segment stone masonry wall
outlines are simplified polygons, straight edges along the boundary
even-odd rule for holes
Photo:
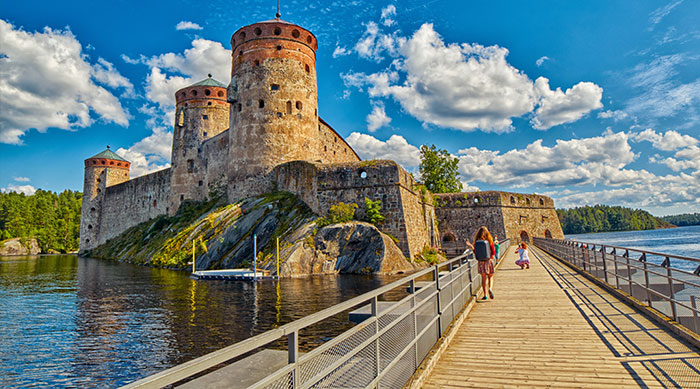
[[[493,191],[445,194],[435,194],[439,206],[436,211],[441,240],[445,244],[454,240],[460,245],[466,240],[473,240],[475,234],[479,227],[486,225],[490,232],[501,240],[505,237],[514,242],[520,242],[526,235],[521,236],[521,232],[526,232],[528,241],[534,236],[545,237],[548,231],[554,238],[563,238],[563,233],[554,208],[553,200],[545,196]]]
[[[106,188],[106,192],[104,196],[99,234],[97,238],[97,244],[101,244],[118,235],[127,229],[140,223],[168,212],[168,203],[170,191],[170,180],[171,170],[167,168],[144,176],[138,177],[126,182]]]
[[[320,117],[318,126],[319,132],[319,159],[321,163],[357,162],[361,161],[361,159],[342,137],[324,121]]]
[[[412,258],[426,246],[436,245],[437,241],[436,227],[434,223],[434,211],[432,205],[424,202],[421,193],[413,191],[414,182],[408,173],[393,161],[373,161],[327,164],[318,164],[301,161],[293,161],[276,167],[272,173],[271,178],[281,190],[286,190],[296,194],[311,207],[313,211],[324,216],[331,206],[341,202],[357,204],[359,215],[363,214],[365,198],[381,201],[381,212],[386,218],[379,226],[382,231],[396,237],[399,242],[398,246],[406,256]]]

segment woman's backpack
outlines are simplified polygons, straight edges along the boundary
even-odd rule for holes
[[[488,240],[477,240],[474,245],[474,250],[475,256],[478,261],[488,261],[491,257],[491,249],[490,244]]]

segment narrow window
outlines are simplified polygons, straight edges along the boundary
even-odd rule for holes
[[[157,200],[153,200],[153,207],[156,207],[157,205]]]
[[[264,100],[259,100],[259,108],[264,108],[265,105]]]
[[[90,210],[90,211],[94,212],[96,210],[95,207],[91,207]]]
[[[270,89],[272,91],[276,91],[280,89],[280,85],[276,84],[271,84]]]
[[[197,91],[195,90],[193,90],[192,93],[193,96],[197,96]]]
[[[292,105],[291,101],[287,101],[286,104],[286,110],[287,114],[291,114],[292,112]]]
[[[311,36],[307,36],[307,43],[311,44],[312,43],[312,39]]]
[[[211,93],[212,92],[208,89],[205,90],[205,95],[209,96]]]
[[[203,182],[201,179],[198,183],[198,186],[201,186],[199,187],[203,186]]]
[[[539,202],[542,207],[544,204],[543,198],[542,200],[540,197]]]
[[[189,159],[188,161],[187,159],[187,169],[188,173],[192,173],[194,170],[194,161],[193,159]]]
[[[259,66],[260,65],[260,61],[259,60],[255,60],[254,63],[255,66]]]
[[[300,34],[300,32],[296,29],[295,28],[292,32],[292,36],[295,38],[299,38]]]
[[[296,109],[301,110],[302,110],[302,103],[301,101],[297,101],[296,104]]]
[[[310,73],[310,68],[308,64],[306,64],[305,67],[305,71],[308,73]]]
[[[223,91],[219,91],[217,94],[218,97],[223,97],[224,95]]]
[[[92,225],[88,225],[88,229],[92,229],[94,227]]]
[[[277,27],[274,30],[274,34],[276,35],[280,35],[282,31],[281,28]]]
[[[242,110],[242,105],[240,102],[238,105],[238,112],[241,112]]]
[[[202,119],[204,120],[208,120],[208,115],[202,115]]]
[[[184,201],[184,194],[181,194],[180,197],[180,201]]]
[[[212,105],[212,102],[208,102],[207,105],[210,106]]]

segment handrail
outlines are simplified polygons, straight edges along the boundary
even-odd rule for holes
[[[158,388],[173,384],[274,342],[286,335],[288,343],[288,364],[253,386],[262,387],[273,384],[279,380],[291,383],[291,388],[308,387],[328,379],[345,363],[361,363],[367,345],[376,344],[376,354],[374,358],[377,368],[367,385],[360,386],[374,386],[387,376],[392,367],[400,365],[405,357],[411,359],[414,372],[428,351],[425,347],[433,346],[462,308],[478,291],[480,280],[476,271],[476,260],[462,255],[407,276],[366,293],[232,345],[126,385],[125,388]],[[300,357],[298,350],[298,335],[300,330],[367,302],[371,303],[372,313],[371,317],[347,331]],[[407,343],[397,355],[384,355],[379,347],[381,342],[396,336],[397,331],[404,331],[407,325],[413,328],[412,340]],[[388,302],[392,305],[379,313],[378,297],[394,289],[403,288],[407,283],[412,293],[398,301]],[[314,372],[306,381],[300,382],[308,365],[312,365],[315,360],[322,360],[323,368]],[[334,352],[335,347],[345,347],[357,336],[366,336],[361,343],[349,351],[344,349],[344,353]],[[432,274],[432,281],[415,292],[416,280]],[[430,319],[419,328],[419,320],[425,320],[426,309],[430,311]],[[509,239],[500,243],[505,247],[509,247]],[[445,275],[439,271],[446,267],[450,270]],[[407,306],[406,312],[398,311],[400,306]],[[373,328],[372,333],[367,335],[367,328]],[[390,361],[383,367],[379,366],[385,361]],[[500,254],[504,255],[507,250],[502,250]],[[400,332],[402,339],[407,335]],[[431,343],[419,343],[426,340]]]
[[[700,266],[693,273],[672,267],[671,259],[691,261],[700,263],[700,259],[637,249],[571,240],[566,240],[543,238],[534,238],[533,242],[537,247],[585,272],[611,287],[630,295],[644,305],[654,309],[695,333],[700,335],[700,314],[696,301],[696,295],[691,293],[687,300],[676,297],[677,291],[689,287],[700,291]],[[664,258],[663,263],[659,264],[648,262],[647,255],[652,255]],[[687,317],[679,315],[679,308],[687,310],[691,316]],[[629,252],[638,252],[642,255],[637,259],[630,256]],[[654,279],[663,280],[662,283],[653,283]],[[633,276],[636,271],[641,272],[640,276]],[[625,254],[618,253],[621,249]],[[658,299],[654,305],[654,298]],[[666,269],[662,274],[661,269]],[[679,275],[684,276],[682,280]]]

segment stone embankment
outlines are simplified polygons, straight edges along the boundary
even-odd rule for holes
[[[247,268],[252,266],[254,254],[253,237],[257,237],[257,269],[266,269],[276,274],[277,242],[279,238],[280,264],[280,277],[291,277],[316,274],[349,273],[370,273],[391,274],[415,270],[425,266],[407,260],[392,238],[384,234],[371,224],[360,222],[351,222],[332,225],[319,229],[315,226],[317,217],[297,196],[287,192],[277,192],[247,199],[238,203],[219,206],[214,202],[186,204],[175,217],[161,216],[138,225],[85,254],[97,258],[114,259],[147,265],[189,270],[194,245],[196,270]]]
[[[7,240],[0,242],[0,256],[15,255],[36,255],[42,252],[36,239],[28,239],[23,243],[21,238],[12,238]]]

